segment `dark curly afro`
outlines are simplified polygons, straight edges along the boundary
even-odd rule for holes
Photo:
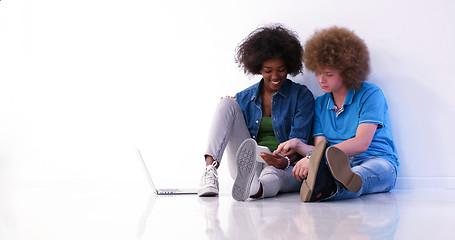
[[[344,83],[347,87],[357,89],[361,88],[362,83],[366,80],[370,72],[369,57],[368,49],[364,41],[357,36],[354,32],[344,28],[335,26],[323,30],[317,31],[307,41],[305,45],[303,57],[306,68],[316,73],[324,68],[331,68],[340,72]]]
[[[237,47],[235,59],[239,66],[239,67],[243,68],[245,73],[256,74],[261,74],[262,64],[267,60],[274,58],[282,58],[286,64],[287,72],[293,76],[294,76],[302,72],[303,65],[302,58],[302,53],[303,49],[297,34],[280,25],[273,25],[271,26],[261,27],[249,34]]]

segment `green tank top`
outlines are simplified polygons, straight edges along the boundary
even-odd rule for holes
[[[267,117],[263,116],[261,121],[260,123],[257,140],[258,145],[265,146],[269,148],[272,152],[277,149],[277,148],[279,144],[274,134],[271,117]]]

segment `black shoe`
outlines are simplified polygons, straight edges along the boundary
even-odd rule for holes
[[[321,141],[314,148],[309,161],[309,165],[308,176],[303,182],[301,187],[300,194],[302,202],[314,202],[322,200],[332,195],[336,192],[337,187],[334,179],[325,161],[325,153],[327,142]]]

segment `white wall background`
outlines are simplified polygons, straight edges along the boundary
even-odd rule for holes
[[[154,173],[161,182],[182,179],[190,185],[197,184],[204,165],[202,158],[211,117],[216,103],[221,96],[234,94],[259,80],[259,76],[245,76],[234,62],[235,47],[249,33],[257,27],[270,23],[281,23],[297,32],[303,42],[317,29],[337,25],[350,28],[363,38],[369,46],[373,70],[369,80],[382,88],[388,100],[393,131],[401,162],[399,187],[432,187],[455,188],[455,163],[453,155],[454,84],[455,48],[455,2],[449,1],[414,2],[385,0],[369,1],[317,1],[283,0],[279,1],[241,0],[224,1],[202,0],[187,1],[105,0],[76,1],[60,0],[1,0],[0,5],[0,176],[5,180],[20,185],[32,185],[39,182],[51,185],[61,181],[72,184],[130,187],[147,183],[134,151],[136,147],[143,149],[145,156],[154,162]],[[313,74],[306,72],[292,79],[308,85],[316,96],[320,93]],[[229,179],[226,166],[221,179]]]

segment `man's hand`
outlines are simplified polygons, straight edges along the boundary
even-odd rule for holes
[[[309,159],[308,157],[304,157],[296,163],[296,164],[292,170],[292,174],[294,178],[300,181],[305,180],[308,174],[309,164]]]
[[[296,138],[294,138],[280,144],[276,150],[273,153],[274,156],[278,156],[278,154],[282,154],[284,156],[288,156],[297,153],[303,156],[304,156],[310,151],[313,149],[313,146],[308,145]]]

